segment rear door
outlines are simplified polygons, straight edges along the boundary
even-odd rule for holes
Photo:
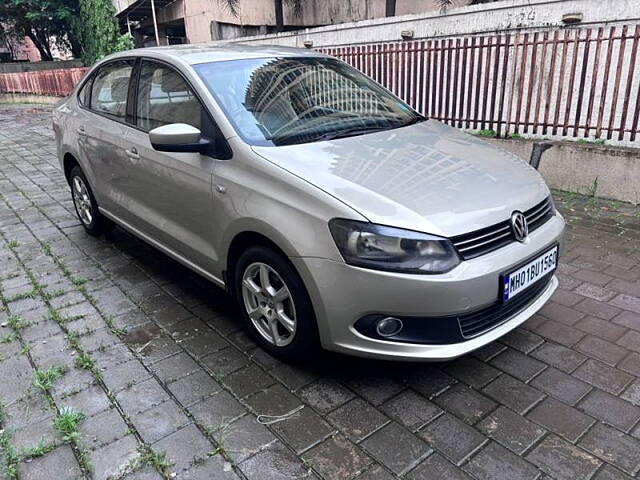
[[[130,213],[141,230],[190,261],[209,270],[218,258],[212,246],[213,209],[212,179],[216,158],[198,153],[180,153],[160,152],[153,149],[150,143],[148,132],[154,128],[171,123],[186,123],[199,129],[210,139],[219,135],[215,125],[192,88],[179,72],[168,64],[143,59],[140,65],[136,98],[136,128],[130,128],[126,138],[126,151],[135,151],[136,157],[129,157],[128,169],[130,181],[122,193],[128,200]]]
[[[77,127],[80,148],[85,159],[89,166],[89,179],[100,206],[117,215],[122,214],[127,209],[126,199],[122,195],[122,185],[128,182],[127,173],[123,168],[126,164],[125,137],[127,130],[127,102],[134,64],[134,60],[117,60],[104,65],[93,75],[90,94],[84,96],[84,103]]]

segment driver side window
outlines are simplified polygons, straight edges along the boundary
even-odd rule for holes
[[[143,60],[140,75],[137,100],[137,125],[144,130],[148,131],[163,125],[175,123],[186,123],[201,130],[203,110],[199,101],[185,80],[175,70],[162,64]]]

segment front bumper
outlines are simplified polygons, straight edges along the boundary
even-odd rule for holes
[[[546,303],[558,286],[558,280],[553,276],[545,288],[527,305],[505,321],[480,335],[465,341],[448,344],[407,343],[377,339],[362,335],[354,327],[355,321],[367,315],[375,315],[427,317],[444,317],[481,309],[495,303],[498,298],[500,274],[519,264],[525,259],[544,251],[555,243],[561,243],[565,224],[561,216],[557,214],[529,236],[525,243],[513,243],[491,253],[463,262],[451,272],[439,275],[419,275],[369,270],[330,260],[315,258],[292,258],[309,291],[317,317],[321,340],[324,348],[360,356],[405,360],[446,360],[461,356],[497,339],[527,320]]]

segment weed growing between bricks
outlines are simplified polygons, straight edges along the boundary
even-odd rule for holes
[[[5,428],[6,419],[5,418],[4,407],[0,402],[0,453],[1,459],[0,470],[8,479],[12,480],[17,478],[17,467],[20,461],[20,457],[14,448],[11,442],[11,434],[9,430]],[[20,316],[16,315],[10,315],[7,320],[6,326],[13,330],[13,334],[8,334],[6,338],[10,338],[18,341],[21,346],[21,353],[27,357],[34,371],[37,372],[37,368],[29,354],[29,344],[21,337],[20,331],[27,326]],[[8,301],[0,288],[0,311],[8,311]],[[15,255],[14,251],[18,246],[18,241],[10,241],[6,243],[7,248]],[[4,238],[0,234],[0,239]],[[49,396],[46,400],[50,400]]]
[[[118,409],[120,414],[127,424],[131,433],[141,442],[143,441],[135,429],[131,421],[118,404],[113,394],[103,382],[101,373],[91,355],[82,349],[79,340],[79,333],[70,331],[67,327],[68,319],[64,319],[55,309],[50,309],[51,317],[58,322],[61,328],[67,335],[68,344],[79,354],[75,357],[74,364],[79,368],[88,370],[107,395],[113,407]],[[164,478],[168,478],[171,464],[165,461],[150,461],[154,459],[165,459],[165,454],[156,452],[149,446],[142,443],[144,454],[131,461],[121,473],[122,475],[130,473],[148,464],[152,465]],[[85,288],[86,279],[74,276],[61,259],[53,253],[49,244],[41,242],[43,252],[52,259],[65,277],[72,281],[77,290],[81,292],[86,300],[95,307],[96,301]],[[113,326],[112,322],[104,321],[113,333],[123,335],[122,331],[118,332]],[[83,455],[86,459],[86,451]],[[77,439],[76,435],[71,437]]]
[[[73,283],[86,300],[96,309],[111,332],[118,337],[123,337],[127,332],[126,328],[119,328],[114,325],[112,319],[99,308],[95,299],[86,288],[86,280],[81,277],[75,276],[62,259],[54,253],[49,243],[40,241],[43,253],[53,259],[54,263],[65,277]],[[166,455],[162,452],[156,452],[148,445],[143,442],[141,448],[145,453],[139,461],[132,461],[128,468],[137,468],[145,464],[152,464],[163,477],[168,478],[170,465],[166,460]],[[211,432],[193,417],[175,397],[176,402],[181,406],[184,413],[196,426],[215,446],[213,452],[221,454],[229,463],[233,464],[232,460],[221,444],[216,441]],[[101,380],[99,371],[95,366],[95,361],[92,372],[106,393],[113,404],[117,403],[114,396]],[[122,416],[132,432],[141,440],[132,423],[125,413],[120,409]],[[152,371],[148,370],[151,376],[155,378],[162,387],[170,396],[174,397],[163,382]],[[80,355],[88,356],[76,341],[72,347],[76,349]],[[46,217],[46,213],[40,210],[29,198],[25,196],[28,201]],[[61,327],[69,338],[69,331],[60,323]],[[127,345],[128,349],[137,356],[138,352]],[[99,266],[107,276],[111,276]],[[184,351],[193,358],[190,352]],[[87,364],[86,359],[80,361]]]
[[[32,290],[25,294],[23,298],[32,298],[39,295],[48,306],[50,319],[57,323],[65,335],[68,344],[78,355],[74,361],[76,366],[91,372],[95,380],[105,392],[113,408],[117,409],[133,434],[141,444],[138,457],[127,466],[125,473],[129,473],[148,464],[153,466],[164,478],[169,478],[169,469],[171,465],[167,460],[164,453],[155,451],[143,442],[133,425],[102,380],[100,372],[91,356],[81,348],[78,334],[69,330],[66,324],[80,317],[64,318],[50,303],[51,299],[64,294],[64,290],[57,290],[52,293],[44,292],[45,286],[38,283],[33,275],[21,260],[15,250],[19,242],[12,241],[7,243],[14,256],[25,270],[33,286]],[[88,452],[78,445],[77,423],[84,417],[80,412],[73,412],[63,409],[58,411],[58,415],[55,420],[56,429],[62,433],[65,441],[71,444],[79,464],[85,472],[90,472],[92,468],[89,461]],[[91,305],[96,306],[95,300],[85,288],[86,279],[74,275],[59,257],[53,254],[50,244],[46,242],[40,242],[43,253],[51,258],[62,273],[69,280]],[[35,372],[37,386],[47,393],[48,400],[53,407],[57,408],[49,391],[53,382],[62,372],[55,366],[44,372],[37,370],[31,358],[30,361]],[[20,459],[11,447],[9,435],[3,432],[3,441],[0,447],[5,453],[7,472],[12,474],[8,478],[15,478],[17,465]],[[26,326],[18,316],[10,316],[7,324],[17,332]],[[126,334],[126,329],[115,328],[110,318],[102,315],[105,323],[115,335],[121,336]],[[24,350],[28,351],[28,345],[18,336]],[[36,447],[34,451],[44,454],[44,450]],[[8,302],[1,296],[5,309]],[[11,298],[10,301],[15,301],[21,298]]]
[[[151,465],[165,478],[169,478],[169,469],[171,465],[166,459],[166,453],[154,451],[151,446],[145,444],[129,418],[118,404],[113,394],[105,384],[99,369],[90,354],[84,351],[80,345],[78,333],[69,331],[64,321],[60,326],[67,334],[68,344],[78,352],[74,362],[77,367],[91,372],[95,380],[106,393],[111,403],[119,412],[127,424],[129,430],[141,443],[139,451],[139,457],[135,458],[120,472],[120,476],[133,472],[147,465]],[[63,275],[73,283],[76,288],[92,306],[98,310],[110,331],[115,335],[120,337],[126,334],[126,330],[115,328],[111,319],[101,313],[96,304],[95,300],[87,290],[85,286],[86,280],[73,274],[61,258],[54,254],[49,244],[45,242],[41,242],[42,251],[52,259]],[[53,319],[62,319],[58,312],[54,310]]]
[[[43,251],[52,258],[65,277],[71,280],[89,303],[97,310],[111,332],[121,338],[125,336],[127,332],[126,328],[116,327],[111,318],[100,309],[92,295],[87,290],[84,282],[73,282],[74,276],[63,260],[55,255],[48,244],[43,244]],[[148,445],[143,442],[139,448],[140,457],[132,460],[120,476],[148,464],[152,465],[163,477],[168,478],[172,464],[167,460],[165,452],[156,452]],[[212,450],[213,454],[222,454],[226,461],[232,462],[231,458],[225,451],[222,445],[215,440],[210,432],[193,417],[176,399],[176,402],[180,404],[185,414],[208,438],[216,447]],[[95,362],[85,353],[83,358],[77,357],[75,361],[85,365],[93,365],[94,375],[100,375],[99,371],[95,366]],[[151,376],[155,378],[172,398],[173,395],[152,371],[148,370]],[[131,430],[136,431],[129,418],[122,412],[124,418]],[[128,348],[136,357],[139,353],[127,345]],[[115,400],[111,392],[107,392],[111,399]],[[128,390],[133,385],[127,385]],[[109,272],[104,272],[107,276]]]
[[[62,376],[65,372],[65,368],[59,365],[53,365],[45,370],[39,370],[29,352],[28,343],[23,340],[19,333],[25,326],[20,317],[8,322],[12,329],[13,328],[22,346],[22,353],[27,356],[34,371],[34,386],[41,390],[51,407],[57,414],[54,426],[60,431],[57,427],[56,422],[60,418],[65,416],[65,410],[58,407],[51,393],[54,382]],[[91,468],[86,451],[78,445],[78,440],[77,436],[63,436],[63,440],[70,444],[80,466],[84,472],[90,472]],[[36,292],[48,306],[51,312],[50,298],[44,292],[44,286],[37,281],[31,270],[26,267],[17,253],[14,248],[11,248],[12,253],[21,265],[28,277],[33,287],[32,292]],[[3,297],[3,307],[9,310],[7,303]],[[16,464],[18,463],[19,457],[14,458]],[[0,238],[4,237],[0,232]],[[78,411],[76,415],[82,415]],[[11,441],[7,438],[7,444]]]
[[[54,290],[53,294],[44,292],[45,287],[37,283],[32,273],[21,260],[18,254],[14,251],[18,244],[16,242],[11,250],[22,267],[26,272],[34,287],[30,294],[39,294],[42,299],[48,307],[50,319],[56,322],[61,328],[70,347],[78,354],[73,363],[79,368],[87,370],[93,375],[95,381],[106,394],[112,407],[117,409],[131,432],[141,444],[138,458],[128,466],[125,473],[129,473],[148,464],[152,465],[165,478],[169,478],[169,470],[170,464],[166,461],[164,453],[155,451],[143,442],[131,421],[118,404],[113,394],[104,383],[100,373],[89,353],[84,351],[80,345],[78,333],[69,330],[67,326],[69,322],[82,317],[65,318],[51,305],[50,300],[67,292]],[[90,304],[96,307],[95,300],[85,287],[86,279],[73,274],[60,257],[54,254],[49,243],[38,240],[43,253],[51,258],[64,277],[68,279]],[[90,464],[87,450],[78,446],[78,435],[64,435],[66,441],[71,444],[79,464],[85,472],[89,472],[92,468]],[[120,336],[126,334],[126,330],[121,328],[115,328],[110,318],[101,314],[105,323],[114,334]],[[69,414],[58,410],[58,420],[63,426]],[[35,208],[39,208],[22,192],[21,193]],[[75,423],[81,421],[82,417],[77,417]],[[53,399],[49,397],[50,402],[55,406]]]
[[[34,446],[24,448],[22,451],[22,459],[33,459],[45,455],[50,452],[54,450],[57,446],[55,442],[47,442],[41,439],[38,444]]]
[[[34,370],[34,385],[41,390],[46,394],[50,393],[54,382],[61,377],[66,371],[65,367],[58,365],[51,365],[48,369],[44,370]]]
[[[11,438],[10,433],[3,429],[0,433],[0,453],[2,456],[1,472],[9,479],[17,479],[17,466],[19,462],[19,457],[11,444]]]

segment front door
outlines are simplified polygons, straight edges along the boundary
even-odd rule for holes
[[[153,149],[150,143],[148,132],[154,128],[171,123],[186,123],[206,132],[211,121],[201,103],[183,77],[172,68],[162,63],[143,60],[140,68],[136,107],[136,128],[130,128],[125,139],[129,156],[130,182],[125,193],[130,200],[129,206],[136,227],[186,259],[209,271],[216,261],[217,255],[212,246],[213,218],[213,206],[212,181],[215,159],[199,153],[180,153],[160,152]]]

